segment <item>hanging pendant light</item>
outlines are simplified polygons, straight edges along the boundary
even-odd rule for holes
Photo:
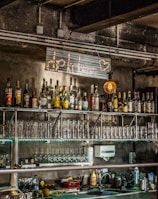
[[[106,81],[103,86],[104,91],[108,94],[114,94],[112,93],[116,92],[117,85],[115,81],[112,80],[112,72],[109,72],[109,80]]]

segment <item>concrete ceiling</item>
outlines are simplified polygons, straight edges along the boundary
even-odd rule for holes
[[[157,0],[139,0],[135,1],[125,0],[26,0],[31,2],[41,4],[54,5],[59,7],[63,9],[70,9],[72,16],[72,20],[74,24],[73,28],[75,31],[88,33],[111,26],[130,21],[134,22],[134,23],[155,28],[158,28],[158,5]],[[19,0],[0,0],[0,7],[5,6]]]

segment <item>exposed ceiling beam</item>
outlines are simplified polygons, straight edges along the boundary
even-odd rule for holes
[[[1,1],[0,2],[0,8],[5,6],[17,0],[3,0]]]
[[[158,4],[157,0],[138,0],[134,1],[120,0],[97,0],[83,6],[77,6],[72,8],[74,9],[71,9],[71,18],[74,28],[75,26],[74,31],[87,33],[91,32],[108,27],[136,19],[145,16],[158,12]]]

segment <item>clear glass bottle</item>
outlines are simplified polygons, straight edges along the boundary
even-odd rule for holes
[[[73,90],[72,80],[72,76],[70,79],[70,83],[69,90],[70,100],[69,109],[70,109],[74,110],[75,108],[75,94]]]
[[[142,113],[146,113],[146,106],[145,93],[142,93],[141,106],[141,111]]]
[[[30,95],[29,86],[27,82],[25,85],[25,88],[23,94],[23,107],[25,108],[29,108],[30,106]]]
[[[22,91],[20,86],[20,82],[18,79],[16,82],[15,94],[14,99],[14,105],[17,107],[21,107],[22,103]]]
[[[87,111],[88,109],[88,101],[87,92],[84,92],[83,95],[82,106],[82,110],[83,110]]]
[[[140,92],[137,92],[137,112],[140,113],[141,113],[141,105]]]
[[[151,113],[151,105],[150,96],[149,92],[146,92],[146,111],[147,113]]]
[[[34,108],[38,108],[38,98],[36,94],[36,90],[34,89],[32,92],[31,103],[31,107]]]
[[[95,109],[95,103],[94,90],[94,84],[91,84],[91,91],[90,96],[89,105],[90,111],[94,111]]]
[[[133,112],[133,104],[131,91],[128,91],[127,99],[128,103],[128,112]]]
[[[46,83],[45,79],[43,77],[43,82],[42,89],[40,95],[40,107],[43,108],[47,108],[47,96]]]
[[[95,111],[99,111],[99,98],[98,87],[99,86],[95,85],[94,96],[94,109]]]
[[[7,78],[7,85],[5,89],[5,106],[10,107],[12,106],[12,99],[13,101],[12,96],[12,89],[11,85],[10,78]]]
[[[79,87],[78,89],[77,96],[75,98],[75,110],[82,110],[82,102],[81,91]]]

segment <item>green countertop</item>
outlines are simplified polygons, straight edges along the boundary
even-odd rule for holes
[[[44,198],[46,199],[87,199],[89,198],[94,199],[92,198],[97,199],[102,199],[106,198],[111,199],[157,199],[156,197],[156,193],[137,193],[130,195],[126,194],[124,195],[120,194],[122,195],[116,194],[118,195],[102,196],[95,196],[95,197],[91,195],[83,194],[76,194],[67,193],[63,194],[60,194],[56,195],[54,194],[50,197]],[[43,198],[39,198],[42,199],[43,199]]]

